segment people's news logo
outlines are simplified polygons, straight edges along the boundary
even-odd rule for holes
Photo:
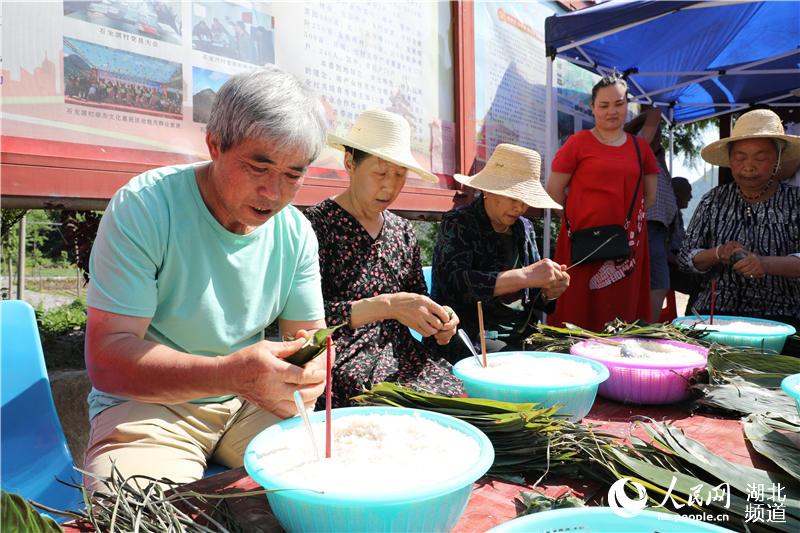
[[[724,483],[714,487],[702,484],[690,488],[687,498],[672,495],[678,480],[674,475],[662,501],[658,504],[651,507],[655,510],[666,509],[669,502],[669,510],[679,510],[685,507],[707,507],[714,503],[729,510],[730,500],[730,484]],[[616,515],[625,518],[632,518],[644,510],[647,506],[649,498],[644,485],[628,477],[623,477],[612,484],[609,490],[608,499],[609,506]],[[678,514],[664,513],[664,520],[680,520],[685,518],[709,521],[727,521],[728,517],[727,512],[716,515],[702,512],[697,514]],[[631,499],[626,491],[626,486],[630,486],[636,493],[636,497]]]
[[[678,514],[664,513],[663,520],[675,520],[690,519],[711,522],[726,522],[731,518],[726,511],[715,514],[696,509],[700,507],[707,509],[712,505],[721,511],[730,509],[730,486],[727,482],[716,486],[701,484],[689,488],[686,497],[672,495],[678,479],[674,475],[663,499],[659,504],[652,506],[653,510],[666,509],[668,502],[670,511],[694,506],[698,513],[682,512]],[[747,487],[747,506],[745,510],[745,523],[785,523],[785,487],[778,482],[771,485],[751,483]],[[642,512],[647,506],[649,499],[645,485],[628,477],[624,477],[611,484],[608,495],[608,505],[617,516],[624,518],[631,518]],[[630,497],[628,492],[636,492],[636,497]]]
[[[625,518],[630,518],[637,515],[646,507],[648,499],[646,489],[642,484],[632,480],[630,478],[624,477],[613,483],[609,490],[608,499],[608,504],[616,515]],[[625,488],[626,484],[630,484],[634,488],[637,493],[637,499],[631,499],[626,493]]]

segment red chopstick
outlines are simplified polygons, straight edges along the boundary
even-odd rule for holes
[[[331,458],[331,444],[332,430],[331,419],[332,397],[332,341],[330,335],[326,339],[327,356],[326,367],[326,430],[325,453],[325,458]]]
[[[710,315],[710,324],[713,325],[715,306],[716,281],[716,278],[712,278],[711,283],[711,292]]]

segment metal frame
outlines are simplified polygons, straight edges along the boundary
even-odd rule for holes
[[[685,106],[730,107],[730,109],[700,118],[682,121],[676,124],[685,124],[727,113],[731,113],[756,104],[764,104],[792,96],[792,93],[757,101],[724,103],[718,104],[682,104],[678,102],[655,101],[652,97],[681,87],[724,76],[737,75],[778,74],[800,74],[800,69],[774,69],[754,70],[760,65],[795,55],[800,54],[800,49],[794,49],[784,53],[750,62],[727,70],[671,72],[632,72],[626,77],[641,93],[635,96],[634,101],[658,105],[666,107],[673,106],[678,107]],[[613,68],[598,63],[583,49],[583,45],[594,41],[647,23],[683,10],[712,8],[723,5],[740,4],[745,1],[754,2],[758,0],[745,0],[741,2],[729,1],[709,1],[679,8],[645,19],[617,27],[602,33],[587,37],[555,49],[556,56],[563,52],[574,49],[586,60],[562,56],[564,60],[579,66],[600,72],[611,72]],[[697,76],[695,78],[650,92],[645,92],[635,80],[635,76],[651,76],[670,74],[681,76]],[[794,106],[798,104],[770,104],[780,106]],[[674,115],[671,121],[665,115],[665,119],[674,124]]]

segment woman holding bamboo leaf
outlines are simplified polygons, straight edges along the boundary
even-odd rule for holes
[[[717,187],[703,197],[689,225],[680,255],[681,268],[688,272],[703,274],[702,286],[697,298],[697,306],[701,313],[709,313],[711,306],[711,280],[716,278],[715,312],[720,314],[772,319],[800,328],[800,190],[775,179],[782,158],[797,158],[800,154],[800,138],[785,134],[779,116],[768,110],[755,110],[744,114],[736,121],[731,136],[712,143],[700,152],[704,160],[714,165],[730,167],[735,182]],[[787,345],[787,349],[798,353],[798,348]]]
[[[446,395],[461,395],[463,391],[460,380],[451,374],[451,366],[433,351],[412,338],[409,327],[441,344],[448,344],[455,333],[460,319],[453,312],[429,299],[422,271],[419,248],[413,229],[407,221],[387,210],[398,196],[406,180],[407,171],[411,170],[427,181],[438,181],[435,175],[421,168],[411,153],[409,124],[402,116],[378,109],[362,112],[346,137],[329,134],[328,144],[345,152],[344,165],[351,181],[344,192],[305,211],[320,242],[319,255],[327,324],[346,324],[334,334],[338,354],[333,371],[333,403],[335,407],[350,405],[350,398],[383,381],[397,382],[418,389]]]
[[[476,345],[480,343],[476,303],[481,300],[485,312],[486,346],[489,352],[521,350],[523,341],[531,332],[538,319],[533,310],[552,312],[556,299],[566,290],[570,279],[565,266],[539,256],[532,222],[522,216],[529,208],[562,208],[549,197],[540,184],[541,158],[536,151],[509,144],[499,144],[482,171],[473,176],[456,175],[455,180],[482,192],[470,205],[444,214],[434,251],[432,274],[432,292],[435,300],[452,306],[461,318],[462,327]],[[451,350],[448,345],[443,347],[449,360],[454,362],[464,357],[463,345]]]

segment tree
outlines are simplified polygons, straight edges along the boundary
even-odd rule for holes
[[[673,153],[676,155],[683,154],[689,164],[694,165],[695,161],[700,157],[700,152],[702,148],[702,131],[709,126],[713,125],[718,127],[718,119],[712,118],[675,126],[673,129]],[[669,126],[665,121],[661,121],[661,136],[662,144],[666,152],[669,153]]]

